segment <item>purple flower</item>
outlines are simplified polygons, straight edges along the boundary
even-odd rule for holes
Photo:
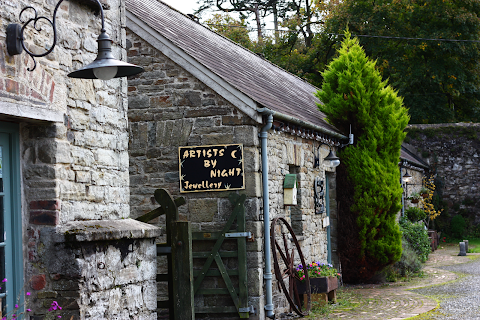
[[[31,309],[26,309],[27,312],[31,312]]]
[[[32,294],[30,292],[26,292],[26,295],[29,296]]]
[[[19,308],[19,305],[17,304],[15,304],[14,308],[17,309]]]
[[[52,302],[51,306],[48,311],[58,310],[62,310],[62,309],[59,305],[57,301],[53,301],[53,304]]]
[[[3,283],[7,282],[7,279],[5,277],[2,281]]]

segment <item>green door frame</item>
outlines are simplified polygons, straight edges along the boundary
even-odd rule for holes
[[[5,266],[0,266],[0,270],[4,269],[4,276],[8,281],[0,284],[3,288],[0,292],[0,296],[7,306],[7,312],[12,310],[16,303],[22,306],[23,298],[19,296],[23,285],[23,260],[22,231],[20,181],[19,133],[18,124],[10,123],[0,122],[0,145],[2,148],[2,170],[3,192],[0,192],[4,205],[3,212],[0,212],[0,219],[3,218],[3,223],[5,239],[0,239],[4,248],[5,260]],[[16,300],[20,297],[20,301]]]

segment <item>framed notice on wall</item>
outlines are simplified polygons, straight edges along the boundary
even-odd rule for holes
[[[226,145],[195,146],[179,147],[179,166],[180,192],[184,193],[189,192],[220,191],[245,189],[244,167],[243,160],[243,144],[228,144]]]

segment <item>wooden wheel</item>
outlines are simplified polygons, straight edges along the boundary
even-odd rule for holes
[[[276,278],[279,286],[279,290],[283,291],[290,305],[291,309],[301,316],[308,316],[311,306],[310,283],[307,268],[304,257],[296,237],[291,227],[285,219],[280,217],[274,219],[271,224],[271,247],[274,263],[274,269]],[[300,262],[304,270],[305,278],[307,301],[302,305],[302,299],[298,291],[297,284],[297,280],[300,280],[295,267],[295,262]]]

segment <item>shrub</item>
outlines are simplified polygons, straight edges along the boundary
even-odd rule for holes
[[[409,207],[409,208],[405,210],[405,214],[409,221],[414,222],[421,221],[419,220],[424,220],[426,217],[426,213],[421,209],[417,207]]]
[[[400,229],[403,233],[403,237],[405,240],[415,252],[422,263],[426,261],[431,250],[430,241],[428,237],[428,234],[423,224],[413,223],[404,217],[400,221]]]
[[[452,218],[451,223],[451,232],[454,237],[458,239],[462,238],[464,235],[465,230],[466,226],[466,222],[462,215],[457,215]]]
[[[328,122],[344,132],[352,132],[355,136],[355,142],[344,149],[339,155],[342,161],[337,171],[337,189],[349,190],[354,189],[352,193],[338,192],[338,199],[343,205],[340,212],[342,216],[339,226],[345,236],[340,238],[338,246],[344,268],[341,273],[347,283],[367,281],[380,270],[401,258],[401,234],[395,217],[401,208],[402,191],[399,180],[398,162],[401,144],[406,135],[404,131],[408,123],[409,117],[402,99],[393,88],[384,81],[374,61],[370,60],[360,46],[358,39],[352,39],[347,31],[338,53],[338,57],[333,60],[322,74],[324,79],[322,89],[315,94],[323,104],[318,104],[319,110],[326,114]]]
[[[402,249],[403,247],[402,255],[400,260],[394,264],[394,268],[398,270],[399,274],[405,276],[409,272],[416,273],[420,271],[422,267],[422,263],[414,249],[411,246],[407,240],[404,237],[402,240]]]

